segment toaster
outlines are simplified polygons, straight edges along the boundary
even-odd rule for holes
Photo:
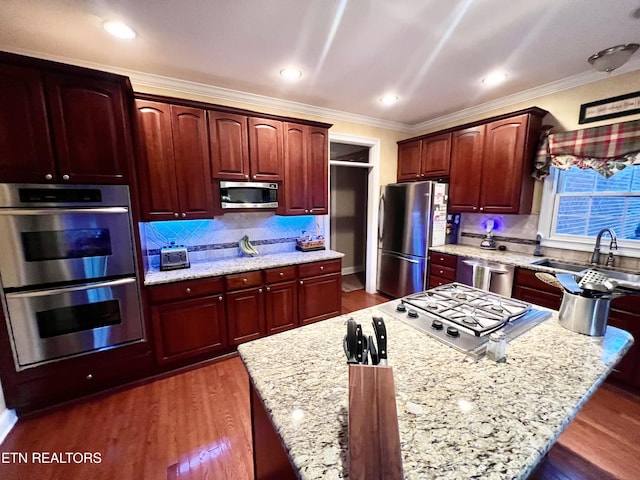
[[[164,271],[185,268],[189,268],[190,265],[187,248],[183,245],[176,245],[173,243],[169,246],[162,248],[160,252],[160,270]]]

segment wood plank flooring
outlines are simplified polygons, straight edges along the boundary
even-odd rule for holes
[[[240,357],[234,357],[190,371],[96,399],[65,407],[42,416],[19,421],[0,447],[0,453],[21,452],[28,454],[28,463],[5,463],[0,455],[0,480],[61,480],[111,480],[183,479],[248,480],[253,477],[248,378]],[[640,476],[640,399],[605,385],[598,390],[561,437],[532,478],[539,480],[637,480]],[[101,463],[33,463],[32,455],[39,452],[87,452],[100,454]],[[343,294],[343,309],[345,313],[389,300],[381,295],[370,295],[361,290]]]

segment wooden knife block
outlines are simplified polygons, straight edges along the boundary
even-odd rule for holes
[[[348,433],[349,455],[349,479],[354,480],[402,480],[403,472],[393,374],[392,367],[386,366],[349,365],[349,410]]]

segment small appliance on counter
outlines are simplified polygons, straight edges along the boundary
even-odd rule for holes
[[[481,248],[491,250],[496,250],[497,248],[494,238],[493,239],[494,220],[490,219],[486,221],[486,234],[485,238],[481,241],[480,246]]]
[[[453,213],[451,214],[447,214],[446,235],[445,244],[458,244],[458,236],[459,228],[460,224],[461,214],[457,213]]]
[[[186,268],[190,268],[190,265],[187,248],[183,245],[175,245],[175,242],[171,242],[169,246],[162,248],[160,254],[160,270],[165,271]]]

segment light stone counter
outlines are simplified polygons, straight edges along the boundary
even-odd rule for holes
[[[373,307],[241,345],[238,349],[276,430],[301,478],[310,480],[347,478],[348,370],[342,344],[346,330],[345,321],[349,316],[361,323],[366,334],[372,334],[371,315],[383,316],[387,325],[389,364],[393,366],[404,473],[406,479],[514,479],[528,476],[579,410],[634,342],[629,333],[609,326],[605,338],[589,337],[566,330],[553,318],[510,343],[507,348],[507,363],[497,364],[486,359],[476,362]]]
[[[271,268],[326,260],[342,258],[345,254],[332,250],[324,250],[311,252],[302,252],[298,251],[260,255],[252,257],[239,257],[197,262],[192,262],[190,268],[167,271],[152,270],[145,273],[144,285],[151,285],[223,275]]]

